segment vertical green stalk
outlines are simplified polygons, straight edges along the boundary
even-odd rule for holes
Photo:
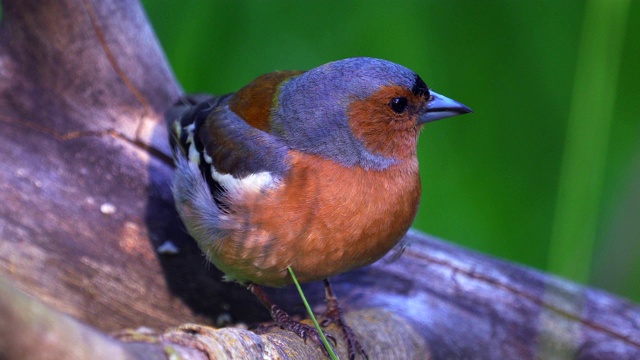
[[[617,84],[630,0],[592,0],[587,2],[577,64],[565,146],[562,162],[554,223],[552,230],[548,262],[548,271],[585,283],[589,280],[593,251],[596,242],[597,226],[611,125],[613,118]]]
[[[329,355],[332,360],[339,360],[333,349],[326,338],[321,328],[316,319],[310,306],[294,273],[292,268],[290,266],[287,268],[300,295],[309,316],[313,323],[316,330],[317,330],[323,344]]]

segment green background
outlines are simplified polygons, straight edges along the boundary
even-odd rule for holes
[[[143,3],[179,81],[187,92],[227,93],[238,89],[262,73],[285,69],[308,69],[336,59],[358,56],[382,57],[417,71],[430,87],[471,107],[476,113],[427,125],[421,137],[419,147],[424,194],[414,227],[452,242],[519,263],[539,268],[640,301],[640,34],[640,5],[640,1],[610,0],[574,1],[384,1],[357,2],[337,1],[310,2],[292,1],[188,1],[150,0]]]

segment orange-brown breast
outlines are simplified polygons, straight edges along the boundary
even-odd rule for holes
[[[358,168],[347,168],[316,156],[291,151],[292,170],[285,180],[286,185],[265,193],[257,193],[246,197],[233,216],[234,235],[219,248],[217,266],[226,272],[231,271],[240,279],[270,286],[281,286],[290,283],[286,268],[290,264],[301,282],[323,279],[371,263],[386,254],[407,231],[416,214],[421,191],[417,160],[413,157],[382,171],[375,171]]]
[[[270,113],[279,86],[286,80],[303,72],[301,71],[278,71],[262,75],[249,84],[238,91],[234,95],[231,99],[229,104],[230,110],[242,118],[248,123],[254,127],[267,132],[270,132]]]

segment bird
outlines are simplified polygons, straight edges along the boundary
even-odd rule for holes
[[[333,322],[340,328],[347,341],[350,358],[367,355],[344,319],[328,278],[375,262],[391,250],[407,232],[416,215],[422,193],[417,153],[418,137],[425,123],[471,112],[467,106],[435,92],[412,70],[387,60],[365,57],[357,57],[330,62],[307,71],[277,71],[261,75],[240,90],[224,95],[185,95],[165,113],[176,168],[172,188],[176,209],[188,233],[193,237],[208,260],[224,273],[225,279],[246,285],[269,310],[276,324],[306,340],[309,336],[319,342],[316,330],[294,320],[269,299],[262,287],[281,287],[293,283],[287,267],[293,270],[299,282],[324,281],[327,300],[326,324]]]

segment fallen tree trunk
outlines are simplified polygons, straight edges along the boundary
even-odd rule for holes
[[[242,286],[220,282],[221,274],[206,262],[192,240],[185,234],[175,212],[169,190],[172,171],[162,113],[181,93],[140,5],[133,1],[68,0],[55,2],[4,0],[0,36],[0,199],[0,275],[11,280],[0,283],[0,357],[17,358],[28,349],[53,358],[74,356],[79,338],[59,336],[55,346],[44,340],[55,334],[70,334],[67,325],[95,340],[87,341],[87,352],[99,345],[114,346],[123,358],[166,357],[166,345],[192,359],[230,350],[259,357],[267,351],[284,356],[322,356],[318,349],[276,329],[259,336],[239,328],[214,331],[205,326],[180,324],[254,323],[268,318],[268,314]],[[410,233],[414,243],[396,263],[380,263],[336,277],[334,285],[352,325],[373,358],[383,357],[452,359],[541,358],[640,359],[640,307],[623,299],[447,244],[418,233]],[[300,314],[298,295],[289,288],[271,291],[277,302]],[[115,339],[104,334],[141,326],[153,328],[160,333],[126,332]],[[305,286],[309,299],[323,299],[320,284]]]

